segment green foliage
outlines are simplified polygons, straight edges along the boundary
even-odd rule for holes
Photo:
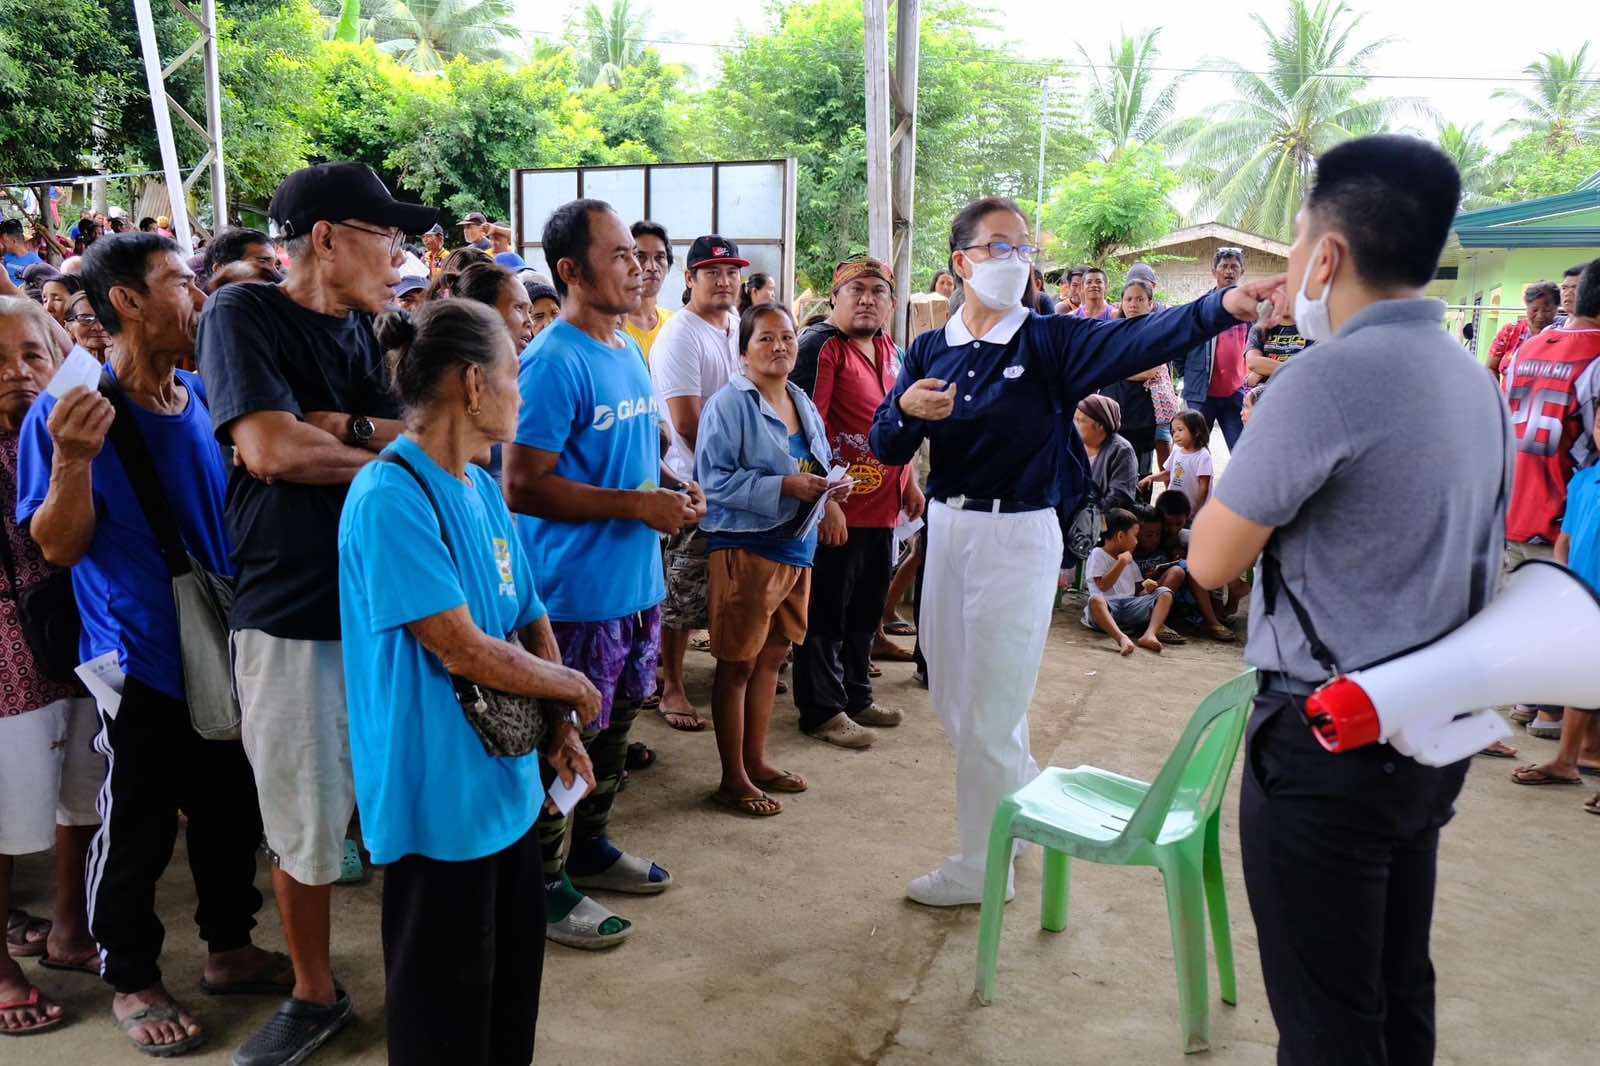
[[[674,158],[680,135],[674,124],[674,117],[680,109],[683,68],[663,64],[658,53],[651,48],[619,72],[616,82],[593,86],[583,93],[583,105],[594,117],[607,145],[630,158],[617,158],[616,162],[649,162]]]
[[[1498,168],[1502,174],[1501,182],[1494,192],[1493,199],[1502,202],[1514,202],[1571,192],[1592,175],[1600,171],[1600,137],[1581,141],[1570,136],[1564,137],[1552,147],[1545,136],[1534,131],[1515,141],[1498,160]]]
[[[1121,33],[1118,43],[1110,49],[1103,73],[1080,43],[1077,49],[1090,70],[1087,103],[1088,112],[1113,155],[1133,143],[1159,143],[1170,136],[1176,108],[1176,97],[1181,78],[1173,79],[1158,89],[1155,66],[1159,58],[1158,43],[1160,32],[1158,27],[1134,36]]]
[[[1351,39],[1361,20],[1340,0],[1289,0],[1287,26],[1277,30],[1259,15],[1251,15],[1263,37],[1248,64],[1218,59],[1217,66],[1229,72],[1235,98],[1216,104],[1190,123],[1180,149],[1186,157],[1185,175],[1201,192],[1196,212],[1282,240],[1290,239],[1294,218],[1308,190],[1316,156],[1352,137],[1383,131],[1403,108],[1420,106],[1414,101],[1390,97],[1364,99],[1370,59],[1389,42],[1388,38],[1357,46]],[[1266,73],[1252,72],[1264,63]]]
[[[98,116],[130,106],[130,91],[118,68],[133,59],[128,49],[115,34],[106,6],[99,0],[0,0],[0,181],[79,173],[85,169],[93,152],[108,153],[116,147],[110,131],[96,125]]]
[[[591,85],[608,85],[614,88],[620,85],[624,70],[642,61],[646,51],[642,41],[647,29],[648,15],[632,5],[631,0],[612,0],[607,11],[593,0],[589,1],[567,34],[580,58],[579,69],[584,82]]]
[[[1538,60],[1523,68],[1523,72],[1537,79],[1532,92],[1507,89],[1495,90],[1494,97],[1514,102],[1523,114],[1506,122],[1502,128],[1516,130],[1542,139],[1546,150],[1560,153],[1579,139],[1600,137],[1600,76],[1588,66],[1588,45],[1586,41],[1570,57],[1554,52],[1542,53]]]
[[[515,0],[378,0],[369,33],[381,49],[410,69],[421,72],[438,72],[456,56],[479,62],[507,58],[507,48],[518,36],[513,20]]]
[[[1105,264],[1111,250],[1119,245],[1135,245],[1161,236],[1177,224],[1177,215],[1166,200],[1181,182],[1177,174],[1166,166],[1160,148],[1132,144],[1107,162],[1092,161],[1070,175],[1056,189],[1043,211],[1044,227],[1058,242],[1051,249],[1051,259],[1062,262]]]
[[[361,36],[361,0],[342,0],[339,11],[338,20],[332,36],[333,40],[345,43],[359,43]]]
[[[1462,185],[1461,206],[1462,210],[1471,210],[1488,205],[1491,201],[1489,194],[1495,183],[1500,169],[1482,135],[1482,122],[1464,128],[1453,123],[1444,123],[1437,130],[1437,145],[1452,161],[1460,172]]]

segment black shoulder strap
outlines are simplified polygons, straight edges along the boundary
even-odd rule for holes
[[[442,513],[434,493],[426,481],[406,459],[393,451],[385,451],[378,456],[378,461],[393,464],[405,470],[416,482],[422,490],[434,513],[439,526],[440,536],[458,570],[460,564],[450,539]]]
[[[98,389],[112,404],[116,414],[107,435],[127,475],[132,490],[154,535],[171,575],[176,577],[191,571],[192,563],[182,540],[171,505],[160,483],[151,453],[137,424],[125,393],[110,374],[103,374]]]
[[[1283,577],[1276,551],[1276,537],[1267,546],[1262,555],[1262,569],[1264,613],[1270,617],[1275,611],[1277,591],[1282,590],[1301,629],[1307,640],[1313,658],[1333,677],[1341,675],[1342,671],[1331,651],[1321,639],[1305,607],[1289,588]]]

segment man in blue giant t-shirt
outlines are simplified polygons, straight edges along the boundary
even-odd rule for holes
[[[44,262],[25,239],[23,222],[16,219],[6,219],[0,222],[0,249],[3,253],[4,266],[12,285],[19,288],[23,285],[23,272],[28,266]]]
[[[561,851],[567,819],[542,815],[540,829],[545,854],[548,936],[558,942],[591,950],[622,942],[632,931],[631,924],[576,890],[583,887],[638,894],[656,894],[672,883],[664,868],[615,848],[606,836],[609,816],[626,757],[628,735],[643,699],[653,690],[660,635],[660,605],[665,592],[658,533],[674,533],[704,515],[704,497],[693,482],[661,488],[660,410],[638,345],[617,330],[617,318],[638,308],[643,284],[631,232],[607,203],[578,199],[555,210],[543,232],[544,253],[563,303],[561,318],[538,336],[523,355],[520,383],[523,401],[516,441],[506,452],[504,488],[511,510],[533,517],[518,524],[567,665],[585,674],[601,692],[601,714],[585,738],[597,785],[572,814],[572,846],[563,866]]]
[[[79,386],[59,400],[41,395],[22,424],[19,454],[17,517],[53,564],[70,567],[83,625],[81,653],[87,659],[114,652],[125,675],[119,705],[103,709],[103,730],[96,745],[109,758],[109,775],[101,799],[102,822],[91,847],[87,890],[91,931],[101,950],[102,977],[114,987],[113,1015],[130,1040],[151,1054],[176,1055],[201,1041],[201,1029],[164,989],[158,964],[164,932],[154,908],[155,886],[172,852],[180,809],[188,816],[187,850],[199,903],[196,916],[209,950],[203,977],[208,992],[265,991],[288,982],[288,958],[251,946],[250,931],[263,899],[254,886],[255,854],[262,828],[254,786],[241,742],[203,739],[191,725],[171,582],[167,565],[115,445],[106,443],[113,420],[112,404],[98,392]],[[106,368],[151,456],[163,499],[144,502],[172,514],[187,554],[214,573],[231,574],[223,501],[226,466],[212,433],[204,386],[197,376],[174,367],[193,353],[201,295],[174,242],[152,233],[104,237],[84,255],[82,277],[93,311],[111,337]]]

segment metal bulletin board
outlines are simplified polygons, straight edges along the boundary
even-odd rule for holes
[[[792,303],[794,296],[796,192],[796,160],[722,162],[512,170],[510,191],[514,236],[518,252],[531,268],[550,275],[541,241],[544,224],[556,207],[573,199],[588,197],[607,201],[628,224],[646,218],[667,228],[675,261],[660,293],[659,305],[671,309],[679,308],[684,287],[683,264],[691,242],[700,235],[717,234],[734,241],[751,265],[749,272],[762,271],[777,278],[780,301]]]

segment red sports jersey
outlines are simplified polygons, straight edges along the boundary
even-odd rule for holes
[[[1508,397],[1516,441],[1513,489],[1507,516],[1507,540],[1524,543],[1538,537],[1552,544],[1559,535],[1566,504],[1567,486],[1577,468],[1593,448],[1588,436],[1593,430],[1596,399],[1600,384],[1600,329],[1551,329],[1524,341],[1508,381]]]

